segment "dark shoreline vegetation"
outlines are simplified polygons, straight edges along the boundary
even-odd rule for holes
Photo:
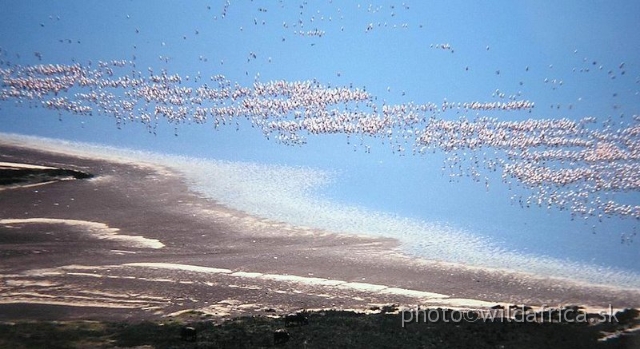
[[[640,325],[639,310],[629,309],[616,313],[619,322],[604,321],[590,324],[577,322],[523,322],[507,318],[497,318],[493,321],[457,322],[448,321],[414,322],[402,326],[402,316],[394,306],[385,306],[378,313],[367,314],[350,311],[326,310],[300,313],[309,321],[289,323],[285,317],[275,317],[272,309],[265,309],[265,316],[245,316],[219,322],[209,315],[194,310],[160,320],[135,322],[119,321],[24,321],[0,323],[0,347],[13,348],[127,348],[245,348],[268,347],[295,348],[461,348],[465,347],[488,348],[638,348],[640,344],[640,331],[622,333],[626,330]],[[606,340],[602,340],[606,335],[618,334]]]
[[[55,168],[47,169],[33,169],[29,168],[25,169],[21,168],[17,169],[4,169],[0,168],[0,187],[4,186],[25,185],[41,183],[52,181],[72,179],[88,179],[94,176],[91,174],[75,170]]]

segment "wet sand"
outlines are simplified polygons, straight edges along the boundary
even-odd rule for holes
[[[0,320],[65,320],[80,319],[125,320],[157,319],[191,309],[198,309],[220,320],[239,315],[264,314],[267,309],[282,314],[302,309],[368,309],[377,305],[396,304],[402,307],[429,306],[473,309],[502,304],[523,304],[531,307],[581,305],[593,310],[612,308],[640,307],[640,291],[580,284],[564,280],[415,259],[400,253],[396,240],[338,234],[297,227],[252,216],[223,206],[192,193],[179,175],[166,168],[151,164],[136,164],[126,161],[104,160],[32,149],[0,141],[0,162],[38,165],[92,174],[93,178],[46,182],[38,186],[14,186],[0,191]]]

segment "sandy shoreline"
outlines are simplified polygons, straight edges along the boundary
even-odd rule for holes
[[[416,259],[402,254],[393,239],[340,235],[263,219],[225,207],[192,193],[178,174],[161,166],[134,163],[116,157],[107,160],[67,154],[61,150],[43,152],[0,140],[0,161],[79,170],[96,176],[91,179],[54,182],[36,187],[14,188],[0,192],[0,254],[5,262],[0,266],[1,284],[0,320],[43,316],[75,318],[141,318],[160,317],[187,309],[199,309],[219,317],[258,313],[270,308],[281,312],[317,308],[364,309],[377,304],[397,304],[408,307],[419,305],[467,308],[488,307],[497,304],[525,304],[529,306],[549,306],[582,305],[592,309],[640,307],[640,290],[586,285],[565,280]],[[17,303],[42,310],[21,313]],[[67,311],[48,314],[52,306],[67,306]]]

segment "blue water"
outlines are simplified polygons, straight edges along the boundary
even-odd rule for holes
[[[417,159],[399,160],[400,164],[373,164],[369,172],[372,177],[357,175],[362,168],[348,170],[328,191],[332,199],[341,202],[350,203],[428,222],[444,222],[457,228],[485,238],[504,249],[608,266],[614,266],[640,272],[640,248],[637,241],[622,243],[622,238],[636,231],[638,222],[634,219],[606,218],[601,222],[596,218],[584,219],[580,217],[572,220],[570,212],[533,205],[528,208],[521,208],[517,200],[510,200],[511,195],[522,194],[526,197],[528,191],[513,185],[511,190],[497,178],[491,178],[488,191],[483,183],[476,183],[467,177],[455,182],[449,182],[447,175],[432,170],[439,167],[434,159],[423,158]]]

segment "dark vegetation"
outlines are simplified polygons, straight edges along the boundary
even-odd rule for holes
[[[93,174],[86,173],[79,171],[67,169],[0,169],[0,186],[33,184],[51,181],[69,179],[83,179],[92,178]]]
[[[325,311],[302,313],[309,323],[302,321],[285,324],[285,317],[275,318],[264,316],[239,317],[218,324],[209,316],[196,312],[192,312],[160,321],[130,322],[100,322],[82,321],[60,322],[21,322],[0,324],[0,348],[122,348],[138,347],[147,348],[316,348],[546,348],[640,348],[640,336],[638,331],[629,333],[604,341],[597,341],[607,333],[616,333],[640,325],[637,310],[627,310],[619,315],[619,323],[602,322],[597,324],[548,322],[542,323],[526,323],[506,320],[490,322],[427,322],[411,323],[401,327],[401,314],[384,312],[368,315],[346,311]]]

